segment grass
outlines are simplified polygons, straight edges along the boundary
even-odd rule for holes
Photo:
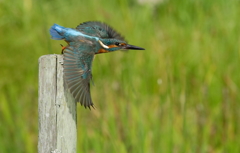
[[[146,48],[146,51],[138,51],[118,52],[107,54],[97,55],[93,64],[93,75],[95,84],[91,89],[92,96],[97,109],[89,111],[78,105],[78,152],[116,152],[123,153],[128,152],[139,153],[172,152],[183,153],[190,152],[203,153],[240,152],[240,122],[240,97],[238,93],[240,85],[240,75],[239,71],[240,59],[240,23],[239,19],[240,5],[239,1],[190,0],[180,1],[167,0],[157,5],[140,5],[135,0],[111,1],[104,0],[98,1],[77,1],[73,0],[67,1],[33,1],[29,0],[17,1],[11,0],[7,1],[0,1],[0,31],[1,39],[0,44],[1,48],[0,55],[0,144],[1,152],[30,153],[37,152],[38,124],[37,107],[38,93],[38,58],[42,55],[55,53],[60,55],[61,49],[59,44],[64,42],[51,40],[48,31],[53,22],[68,27],[74,27],[83,21],[98,20],[106,22],[122,33],[131,44]]]

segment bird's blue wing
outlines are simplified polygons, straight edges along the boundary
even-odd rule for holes
[[[90,21],[82,23],[76,27],[77,30],[82,32],[83,33],[87,35],[93,36],[101,38],[108,38],[108,39],[112,38],[124,41],[124,38],[116,31],[111,27],[108,25],[104,23],[96,21]]]
[[[85,107],[91,108],[91,105],[93,108],[93,104],[90,93],[90,81],[92,78],[91,68],[93,59],[94,57],[94,51],[88,49],[95,46],[90,46],[83,43],[78,42],[66,47],[63,52],[63,56],[64,64],[63,62],[64,72],[64,77],[67,85],[74,98],[82,105]]]

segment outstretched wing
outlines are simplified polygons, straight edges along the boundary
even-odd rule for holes
[[[107,39],[113,38],[124,41],[124,38],[117,32],[111,27],[108,25],[104,23],[96,21],[88,21],[90,22],[86,22],[82,23],[75,28],[83,33],[88,35],[97,37],[105,39],[103,38],[109,38]]]
[[[90,81],[92,78],[91,68],[93,59],[94,57],[94,53],[93,51],[89,51],[83,44],[79,43],[78,43],[73,46],[68,46],[64,49],[63,53],[63,57],[64,63],[63,62],[64,72],[64,77],[67,85],[76,101],[78,102],[86,108],[87,107],[90,109],[93,104],[90,93]]]

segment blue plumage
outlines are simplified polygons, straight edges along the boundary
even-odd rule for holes
[[[68,88],[77,102],[79,102],[86,107],[90,108],[93,107],[93,104],[90,93],[90,82],[92,79],[92,62],[95,55],[100,53],[104,53],[116,51],[121,49],[125,49],[144,50],[143,48],[131,45],[126,42],[123,37],[110,27],[102,22],[86,22],[79,25],[76,29],[70,28],[66,28],[59,25],[55,24],[50,28],[50,34],[52,38],[56,40],[60,40],[64,39],[68,44],[66,47],[62,46],[63,60],[64,78]]]
[[[50,29],[50,33],[52,37],[51,38],[55,40],[60,40],[65,38],[63,37],[65,36],[61,35],[61,31],[62,33],[63,29],[65,29],[65,28],[57,24],[54,24]]]
[[[50,33],[52,37],[51,38],[55,40],[60,40],[64,39],[68,42],[76,40],[75,36],[76,37],[83,37],[96,40],[98,41],[99,39],[98,37],[87,35],[78,30],[70,28],[66,28],[61,26],[57,24],[54,24],[50,29]]]

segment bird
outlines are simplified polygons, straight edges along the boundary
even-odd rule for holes
[[[49,31],[52,39],[57,40],[64,40],[67,44],[66,46],[62,46],[63,62],[63,76],[68,88],[73,96],[76,102],[80,102],[80,104],[89,109],[94,108],[90,92],[90,82],[92,82],[92,63],[95,55],[98,54],[112,52],[119,50],[129,50],[127,49],[136,50],[146,50],[140,47],[128,44],[124,37],[115,30],[110,26],[105,23],[98,21],[88,21],[79,24],[76,28],[68,28],[55,24],[52,25]]]

